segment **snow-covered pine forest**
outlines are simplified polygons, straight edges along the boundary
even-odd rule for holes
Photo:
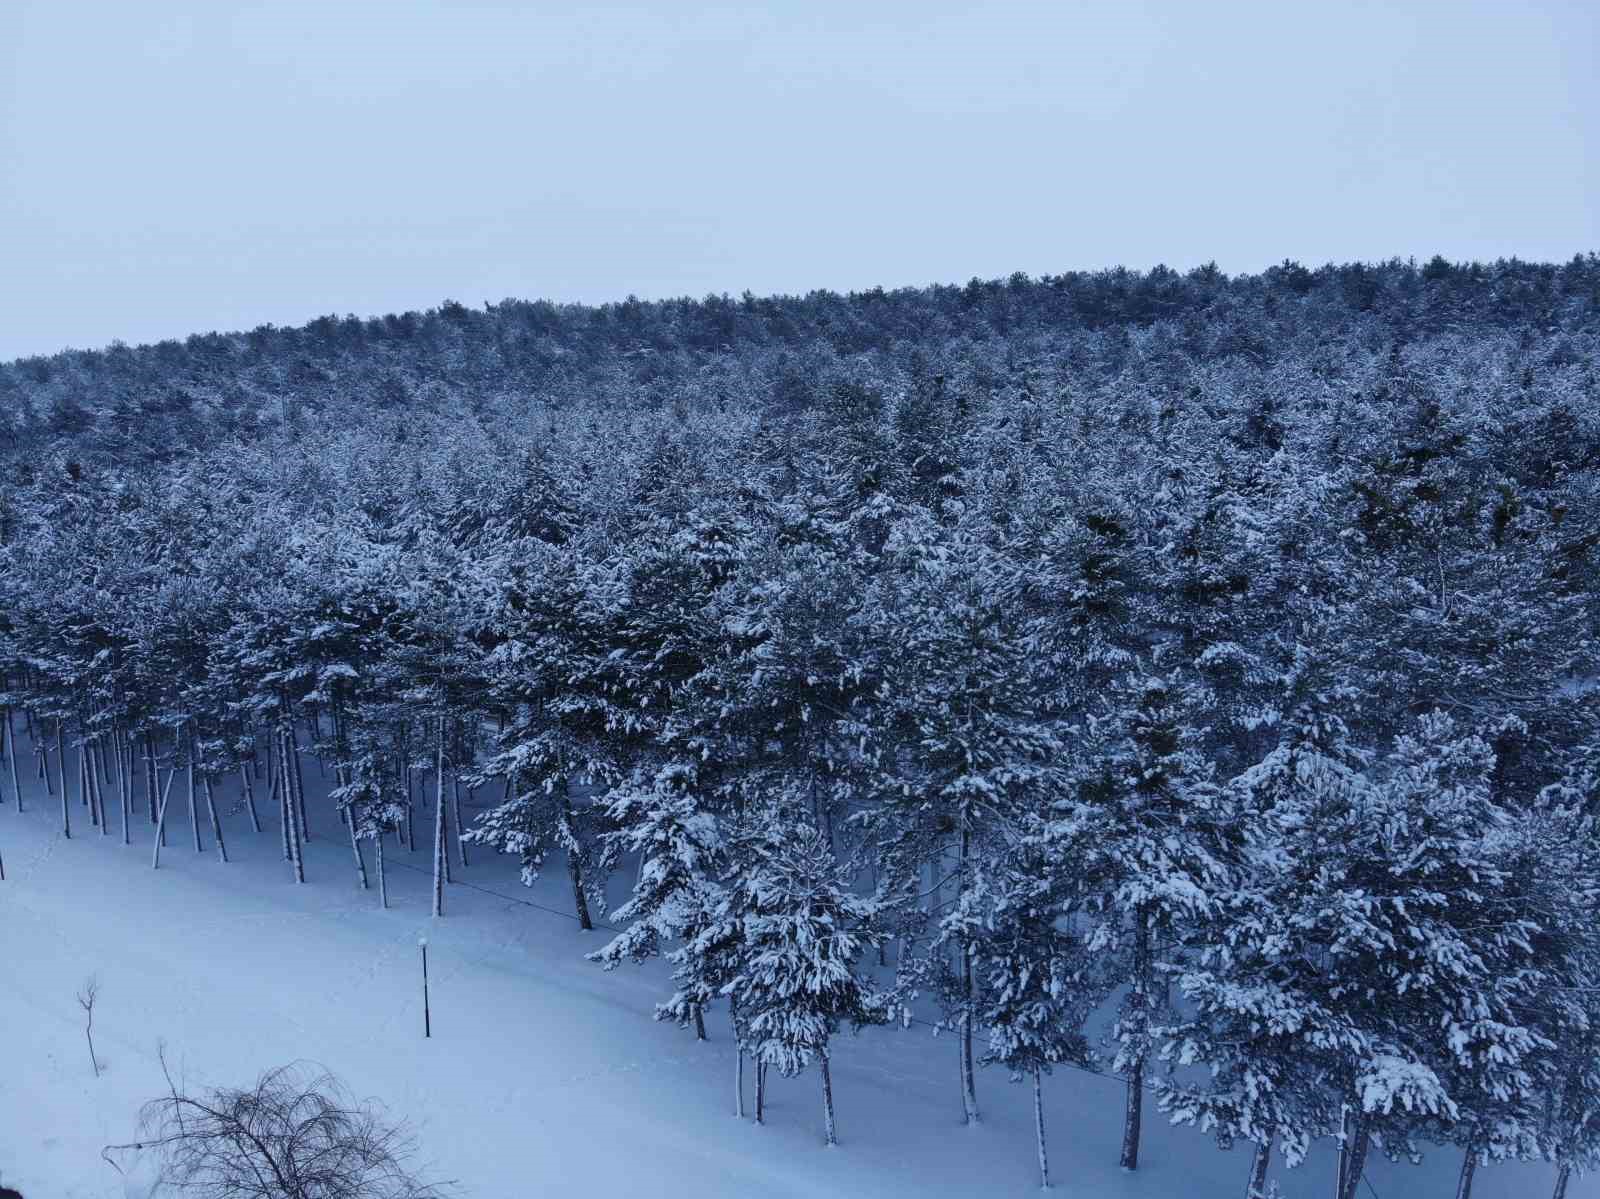
[[[834,1113],[829,1066],[853,1052],[848,1029],[951,1037],[949,1097],[970,1123],[1012,1079],[1036,1098],[1039,1175],[1048,1174],[1043,1077],[1087,1065],[1124,1080],[1117,1165],[1136,1172],[1151,1121],[1179,1120],[1254,1157],[1238,1192],[1358,1196],[1374,1158],[1450,1157],[1463,1199],[1488,1163],[1542,1163],[1559,1199],[1600,1163],[1600,602],[1600,259],[1563,264],[1282,266],[1255,277],[1122,271],[897,291],[571,307],[519,302],[70,353],[0,365],[0,671],[3,675],[0,862],[19,800],[48,807],[57,838],[110,838],[154,866],[270,836],[285,887],[307,881],[306,834],[338,828],[349,887],[386,906],[395,854],[428,854],[431,915],[451,920],[454,886],[483,855],[510,855],[529,884],[555,877],[591,937],[594,974],[663,958],[658,1014],[695,1039],[712,1013],[737,1039],[737,1103],[761,1111],[769,1076],[813,1078],[820,1140],[849,1142],[849,1113]],[[1336,1177],[1281,1173],[1333,1145]]]

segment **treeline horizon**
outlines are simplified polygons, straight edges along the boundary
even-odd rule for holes
[[[1461,1198],[1484,1161],[1550,1161],[1558,1194],[1600,1160],[1600,262],[1285,267],[1232,280],[1212,271],[1120,271],[857,294],[589,307],[512,302],[374,320],[326,319],[298,328],[54,356],[0,366],[0,728],[29,728],[33,776],[52,780],[64,833],[86,804],[101,829],[160,814],[180,777],[220,854],[229,820],[262,827],[254,802],[223,812],[211,799],[217,779],[276,809],[289,878],[302,879],[299,760],[317,753],[363,886],[420,806],[433,813],[435,914],[446,909],[449,833],[515,856],[531,881],[551,860],[568,871],[576,914],[587,923],[622,855],[641,860],[606,966],[661,954],[673,964],[661,1014],[692,1028],[723,1003],[756,1068],[758,1113],[765,1071],[818,1068],[833,1140],[829,1058],[844,1025],[885,1022],[930,1002],[956,1036],[960,1096],[978,1120],[978,1074],[986,1063],[1035,1084],[1052,1066],[1096,1060],[1129,1079],[1121,1164],[1137,1167],[1147,1082],[1163,1111],[1256,1151],[1252,1195],[1276,1158],[1296,1164],[1319,1139],[1341,1145],[1334,1199],[1355,1199],[1369,1151],[1405,1157],[1442,1145],[1462,1154]],[[501,798],[467,830],[451,806],[458,782]],[[1110,1005],[1117,1020],[1103,1040],[1089,1015]]]

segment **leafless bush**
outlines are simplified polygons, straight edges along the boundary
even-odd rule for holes
[[[373,1101],[357,1101],[327,1072],[300,1062],[266,1071],[248,1090],[217,1088],[192,1096],[174,1081],[162,1058],[170,1093],[145,1105],[140,1120],[141,1139],[138,1143],[106,1147],[106,1161],[115,1149],[154,1150],[161,1158],[160,1182],[180,1193],[215,1199],[445,1199],[447,1192],[437,1185],[424,1182],[406,1166],[416,1147],[405,1125],[388,1121]]]

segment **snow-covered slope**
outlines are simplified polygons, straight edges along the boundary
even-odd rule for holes
[[[131,848],[97,833],[78,809],[71,842],[58,834],[58,804],[32,792],[25,813],[0,805],[0,848],[8,874],[0,892],[0,1177],[30,1199],[110,1199],[124,1194],[124,1179],[99,1157],[103,1144],[131,1140],[139,1104],[163,1091],[156,1047],[196,1085],[249,1083],[262,1069],[299,1058],[316,1061],[411,1121],[436,1172],[474,1199],[572,1194],[647,1197],[1020,1196],[1037,1192],[1029,1092],[992,1070],[979,1077],[984,1123],[962,1127],[955,1041],[920,1030],[877,1030],[839,1040],[834,1056],[841,1145],[823,1149],[817,1077],[774,1081],[766,1127],[733,1117],[733,1051],[724,1023],[712,1021],[710,1043],[650,1019],[663,985],[659,965],[607,974],[581,956],[604,942],[568,918],[559,867],[531,892],[517,884],[513,863],[477,857],[448,892],[445,919],[429,922],[427,854],[390,853],[390,911],[356,887],[349,845],[329,826],[310,843],[306,886],[292,884],[273,828],[254,836],[238,815],[227,821],[232,863],[193,853],[185,820],[175,819],[159,873],[150,870],[150,827],[137,823]],[[1129,1176],[1116,1169],[1122,1095],[1118,1081],[1067,1070],[1046,1081],[1051,1163],[1058,1193],[1090,1199],[1242,1196],[1249,1159],[1191,1131],[1149,1122],[1141,1170]],[[1369,1175],[1373,1199],[1420,1199],[1453,1194],[1458,1155],[1442,1150],[1418,1168],[1376,1162]],[[1493,1166],[1478,1173],[1478,1199],[1547,1196],[1553,1175],[1540,1168]],[[1324,1151],[1299,1170],[1276,1174],[1286,1196],[1323,1196],[1331,1190],[1331,1163]],[[91,973],[101,982],[94,1029],[104,1076],[93,1077],[75,993]],[[434,1036],[424,1040],[418,934],[428,928]],[[1575,1180],[1571,1199],[1600,1196],[1595,1179]]]

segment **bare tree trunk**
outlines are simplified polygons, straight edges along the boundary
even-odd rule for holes
[[[176,777],[177,771],[175,767],[170,773],[159,800],[156,830],[157,834],[154,839],[152,857],[152,869],[159,869],[159,853],[165,842],[165,818],[171,790]]]
[[[5,724],[9,762],[9,767],[19,813],[23,810],[23,799],[20,787],[17,765],[17,745],[13,722],[12,712],[9,706],[5,709]]]
[[[467,852],[462,835],[465,830],[462,822],[461,811],[461,783],[459,777],[453,777],[453,790],[452,813],[456,836],[456,842],[460,866],[464,869],[468,864]]]
[[[755,1122],[759,1125],[764,1124],[766,1083],[767,1066],[764,1060],[758,1058],[756,1064],[756,1079]]]
[[[438,721],[437,762],[437,782],[435,818],[433,890],[431,912],[434,917],[441,917],[443,913],[443,899],[444,877],[447,859],[445,836],[445,808],[443,778],[445,720],[442,714]]]
[[[255,805],[254,786],[250,772],[242,758],[239,762],[239,769],[241,780],[241,791],[254,832],[259,834],[262,830],[258,813]]]
[[[229,861],[225,845],[223,832],[215,802],[214,789],[209,774],[202,770],[202,783],[207,805],[210,825],[219,855],[219,860],[225,864]]]
[[[369,890],[369,881],[363,856],[360,850],[356,832],[355,822],[352,818],[346,822],[348,827],[350,842],[356,865],[359,885],[362,890]]]
[[[274,729],[269,750],[268,774],[269,778],[269,802],[274,797],[277,801],[279,809],[281,849],[283,860],[291,862],[290,827],[293,819],[281,764],[282,754],[281,732]]]
[[[1267,1176],[1272,1150],[1272,1137],[1259,1143],[1255,1146],[1246,1199],[1268,1199]]]
[[[566,854],[569,877],[571,882],[576,912],[581,928],[586,931],[592,930],[593,926],[583,884],[579,855],[573,848],[569,847]]]
[[[831,1083],[831,1074],[828,1054],[824,1051],[819,1056],[819,1062],[823,1095],[825,1145],[832,1146],[837,1144],[834,1106]]]
[[[62,808],[63,827],[64,835],[67,839],[71,838],[70,810],[65,771],[65,758],[64,723],[62,718],[58,717],[56,722],[57,741],[58,771]]]
[[[155,826],[158,816],[158,781],[156,775],[154,733],[148,733],[145,738],[145,764],[146,794],[150,823]]]
[[[706,1033],[703,1010],[700,1004],[692,1004],[693,1012],[693,1018],[697,1040],[704,1041],[708,1039]]]
[[[281,768],[284,780],[283,792],[285,801],[284,815],[290,850],[290,856],[295,882],[302,885],[305,881],[302,842],[299,825],[295,817],[292,793],[292,767],[289,760],[290,730],[284,729],[280,732],[279,749],[282,759]]]
[[[960,1060],[964,1121],[969,1125],[978,1123],[981,1119],[976,1097],[973,1040],[973,968],[970,944],[964,938],[960,945],[962,1004],[960,1035]],[[963,815],[959,844],[959,869],[962,889],[966,888],[966,867],[970,850],[970,832],[967,821]]]
[[[1343,1192],[1337,1199],[1356,1199],[1364,1172],[1367,1155],[1370,1144],[1370,1137],[1365,1114],[1357,1112],[1353,1119],[1353,1139],[1349,1147],[1349,1154],[1343,1178]]]
[[[195,853],[203,853],[203,848],[198,819],[198,807],[195,780],[195,767],[193,757],[192,737],[186,756],[186,782],[188,806],[191,822]]]
[[[1474,1177],[1478,1162],[1479,1153],[1476,1145],[1469,1145],[1465,1153],[1456,1191],[1456,1199],[1471,1199]]]
[[[1335,1199],[1342,1199],[1345,1192],[1350,1156],[1351,1132],[1350,1106],[1346,1103],[1341,1105],[1339,1140],[1339,1148],[1337,1160]]]
[[[735,1117],[742,1119],[744,1115],[743,1088],[744,1062],[745,1055],[738,1017],[737,995],[730,995],[729,1002],[730,1023],[736,1048],[735,1091]]]
[[[1567,1199],[1568,1190],[1572,1168],[1567,1164],[1562,1164],[1559,1170],[1552,1199]]]
[[[129,844],[129,773],[132,769],[125,770],[123,740],[118,730],[118,726],[114,724],[112,730],[112,751],[115,764],[115,779],[122,824],[123,844]]]
[[[1033,1073],[1033,1089],[1036,1138],[1041,1181],[1041,1189],[1048,1189],[1050,1185],[1049,1180],[1045,1130],[1042,1103],[1042,1083],[1040,1070],[1035,1069]]]
[[[376,850],[376,858],[380,903],[380,907],[386,911],[388,905],[387,901],[386,872],[383,845],[383,835],[381,829],[376,832],[373,838]]]
[[[93,744],[85,745],[91,810],[97,817],[96,821],[102,836],[109,835],[108,820],[106,814],[102,782],[103,764]]]
[[[118,751],[118,786],[121,809],[123,845],[131,844],[130,828],[132,816],[133,784],[134,779],[133,760],[134,747],[129,743]]]
[[[311,839],[307,817],[307,810],[297,733],[291,720],[287,732],[288,742],[291,753],[291,762],[290,767],[292,775],[295,801],[294,809],[297,813],[299,838],[302,843],[307,842]]]
[[[1145,1060],[1143,1046],[1150,980],[1149,961],[1150,957],[1148,924],[1142,910],[1136,913],[1133,994],[1130,999],[1138,1026],[1141,1046],[1134,1059],[1128,1074],[1124,1131],[1120,1160],[1121,1169],[1131,1171],[1137,1169],[1141,1135],[1143,1089]]]

